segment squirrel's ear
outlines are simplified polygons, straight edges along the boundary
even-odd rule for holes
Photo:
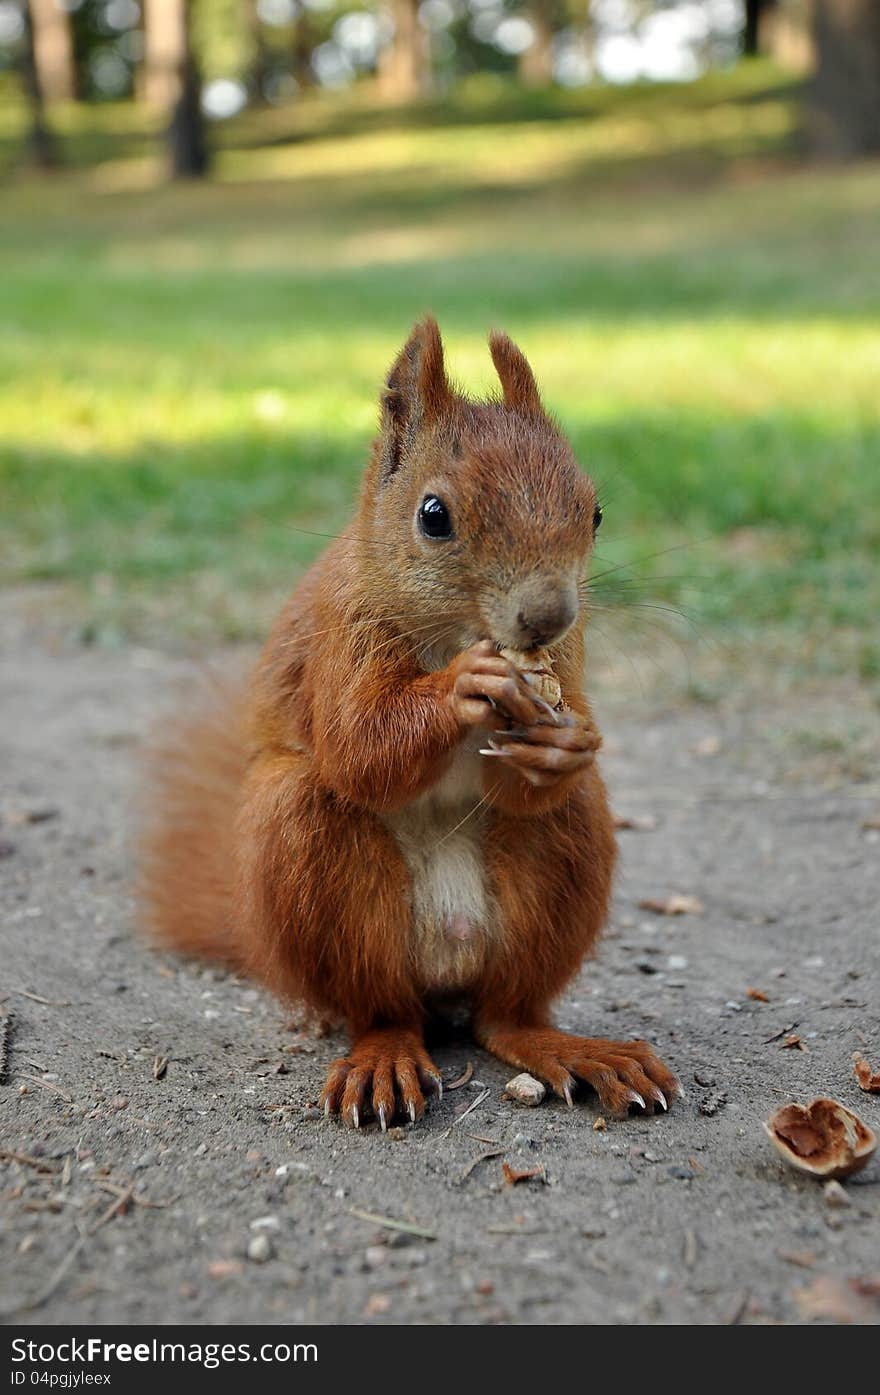
[[[502,386],[504,402],[506,406],[527,416],[541,415],[544,411],[531,367],[524,355],[509,336],[499,331],[493,331],[489,337],[490,352]]]
[[[403,453],[419,430],[437,420],[450,405],[453,395],[446,376],[442,342],[438,326],[433,317],[429,316],[415,326],[409,338],[389,371],[382,397],[382,474],[387,478],[399,468]]]

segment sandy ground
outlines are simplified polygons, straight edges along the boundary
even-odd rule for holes
[[[617,812],[657,820],[652,831],[621,831],[622,866],[612,924],[599,954],[559,1006],[561,1025],[595,1034],[648,1036],[680,1073],[688,1094],[668,1115],[600,1124],[592,1098],[526,1110],[502,1098],[511,1071],[476,1050],[465,1035],[433,1049],[448,1083],[473,1063],[473,1076],[415,1126],[384,1137],[372,1126],[354,1135],[310,1108],[341,1038],[314,1039],[294,1028],[282,1008],[248,983],[156,953],[135,938],[129,880],[134,769],[147,724],[192,682],[192,664],[151,651],[92,652],[53,645],[7,622],[2,767],[0,1012],[8,1013],[8,1054],[0,1101],[0,1308],[23,1322],[719,1323],[878,1318],[880,1307],[870,1288],[880,1269],[880,1161],[845,1186],[848,1205],[830,1205],[820,1185],[785,1168],[765,1140],[760,1121],[782,1102],[832,1093],[880,1130],[880,1097],[861,1093],[851,1074],[854,1049],[880,1063],[877,973],[880,872],[878,714],[864,693],[789,693],[783,698],[698,705],[636,694],[609,681],[600,697],[608,775]],[[668,917],[638,909],[640,899],[675,893],[700,898],[703,913]],[[544,1178],[505,1186],[501,1164],[543,1169]],[[389,1229],[358,1211],[400,1222],[414,1231]]]

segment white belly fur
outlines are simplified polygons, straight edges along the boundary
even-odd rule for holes
[[[493,910],[487,888],[484,863],[485,807],[477,808],[482,797],[478,736],[461,748],[442,780],[417,800],[387,820],[410,870],[412,882],[412,959],[416,978],[423,993],[463,990],[476,978],[484,964],[492,930]]]

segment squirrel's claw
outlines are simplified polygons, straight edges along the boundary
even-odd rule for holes
[[[366,1033],[355,1041],[348,1056],[335,1061],[330,1068],[321,1098],[325,1114],[339,1114],[345,1124],[358,1131],[367,1118],[374,1118],[384,1134],[395,1115],[402,1115],[415,1124],[426,1108],[422,1090],[433,1092],[439,1098],[442,1093],[442,1082],[436,1067],[428,1055],[420,1036],[410,1029],[381,1028]]]

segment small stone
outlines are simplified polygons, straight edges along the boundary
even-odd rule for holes
[[[686,956],[674,954],[667,957],[667,967],[671,970],[685,970],[688,966],[688,960]]]
[[[280,1229],[280,1222],[278,1217],[274,1215],[268,1215],[259,1217],[250,1222],[250,1228],[255,1231],[276,1231]]]
[[[135,1171],[143,1170],[155,1165],[158,1161],[158,1154],[151,1152],[146,1152],[134,1160],[132,1164],[132,1170]]]
[[[534,1107],[538,1105],[544,1100],[546,1092],[544,1085],[539,1081],[527,1073],[521,1073],[509,1081],[504,1089],[508,1098],[527,1107]]]
[[[274,1249],[272,1242],[269,1237],[264,1231],[260,1231],[251,1238],[248,1244],[247,1251],[248,1259],[256,1263],[265,1263],[273,1257]]]
[[[386,1263],[388,1258],[386,1247],[383,1245],[372,1245],[366,1248],[364,1258],[366,1266],[370,1269],[377,1269]]]
[[[116,1111],[120,1111],[126,1109],[129,1104],[129,1099],[126,1097],[121,1095],[117,1095],[110,1100],[108,1107]]]
[[[826,1182],[823,1188],[823,1193],[826,1204],[833,1207],[849,1207],[852,1203],[849,1196],[839,1181],[833,1179]]]
[[[537,1147],[538,1145],[535,1139],[528,1135],[520,1132],[515,1135],[513,1139],[513,1146],[520,1152],[528,1151]]]
[[[208,1152],[208,1145],[203,1141],[198,1145],[194,1151],[194,1156],[198,1157],[203,1156]]]
[[[245,1159],[248,1163],[260,1163],[264,1161],[263,1155],[256,1149],[250,1149],[246,1152]]]
[[[699,1112],[703,1115],[710,1117],[714,1116],[727,1103],[727,1095],[723,1092],[715,1092],[707,1095],[701,1100],[698,1106]]]

